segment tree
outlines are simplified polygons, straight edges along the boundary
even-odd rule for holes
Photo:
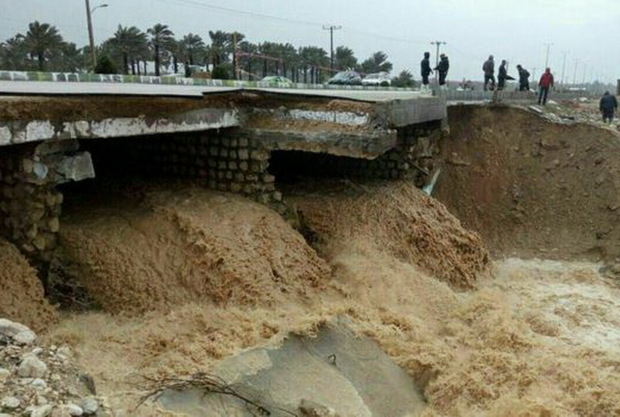
[[[335,61],[335,67],[340,70],[352,69],[358,67],[358,61],[354,54],[353,50],[347,47],[343,46],[338,46],[335,51],[334,59]]]
[[[207,53],[213,66],[214,67],[229,61],[229,57],[228,52],[230,49],[230,42],[231,38],[229,33],[219,30],[215,32],[209,30],[209,36],[211,40],[211,44],[207,49]]]
[[[54,59],[52,62],[55,68],[56,69],[63,72],[77,72],[85,68],[86,66],[87,59],[83,49],[77,48],[76,43],[65,43],[60,52]]]
[[[329,59],[328,54],[324,49],[314,46],[300,47],[299,54],[304,76],[304,83],[308,83],[308,69],[310,73],[310,83],[319,83],[322,75],[321,69],[329,67]]]
[[[44,71],[46,62],[53,54],[58,52],[63,46],[64,42],[56,27],[46,23],[41,23],[36,21],[29,24],[29,29],[26,35],[17,35],[23,37],[25,45],[31,56],[36,58],[38,62],[38,68],[40,71]]]
[[[415,87],[415,82],[413,76],[409,70],[404,70],[397,76],[392,79],[392,86],[398,87],[411,88]]]
[[[184,36],[180,43],[181,49],[183,53],[184,61],[189,62],[190,66],[195,64],[194,58],[196,56],[200,56],[204,55],[205,48],[205,44],[202,38],[198,35],[190,33]]]
[[[122,62],[123,73],[128,75],[131,66],[131,73],[136,74],[135,61],[144,57],[148,54],[148,40],[147,35],[135,26],[129,27],[124,27],[119,25],[113,37],[109,39],[109,54],[113,57],[120,55]]]
[[[23,37],[15,36],[0,44],[0,68],[12,70],[23,70],[27,69],[26,59],[28,54],[28,50]]]
[[[388,56],[383,51],[379,51],[372,54],[371,57],[367,59],[362,63],[361,68],[364,73],[390,72],[394,66],[388,60],[387,62]]]
[[[171,43],[174,39],[174,33],[170,30],[168,26],[159,23],[148,29],[147,32],[151,37],[151,45],[153,48],[154,53],[155,71],[155,76],[160,76],[161,53],[164,48]]]

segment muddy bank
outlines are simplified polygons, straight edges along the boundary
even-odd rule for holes
[[[220,305],[270,305],[295,302],[303,303],[311,292],[322,290],[329,275],[330,268],[278,214],[261,205],[238,196],[189,187],[174,192],[156,186],[145,190],[140,198],[110,192],[107,198],[114,200],[116,204],[101,207],[98,202],[82,202],[77,209],[70,205],[63,219],[61,238],[65,258],[77,273],[76,279],[96,303],[111,313],[141,313],[154,310],[164,311],[189,302],[208,302]]]
[[[343,249],[348,249],[357,244],[367,245],[370,251],[384,252],[386,255],[411,264],[459,289],[474,288],[477,274],[485,269],[489,262],[488,254],[479,236],[462,228],[460,222],[448,212],[442,204],[426,196],[410,182],[383,182],[360,184],[341,182],[326,182],[321,184],[321,191],[310,194],[297,190],[287,197],[300,212],[310,236],[329,260],[339,256]]]
[[[445,164],[437,186],[436,195],[466,226],[480,233],[493,254],[499,256],[538,256],[550,259],[613,259],[620,256],[620,191],[620,136],[613,131],[586,124],[565,125],[555,124],[523,110],[505,107],[455,106],[449,109],[451,132],[450,139],[443,142],[442,155]]]
[[[34,268],[30,266],[27,260],[16,247],[5,240],[0,238],[0,317],[23,323],[36,331],[47,329],[58,321],[58,314],[45,298],[43,286]]]

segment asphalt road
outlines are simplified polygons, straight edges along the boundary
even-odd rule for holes
[[[39,95],[115,95],[193,97],[200,97],[204,94],[236,91],[242,89],[234,87],[221,87],[178,85],[154,84],[68,82],[22,81],[0,81],[0,95],[24,95],[28,96]],[[430,96],[414,91],[366,90],[312,89],[260,88],[246,88],[244,90],[255,90],[286,94],[333,97],[372,102],[411,99]]]

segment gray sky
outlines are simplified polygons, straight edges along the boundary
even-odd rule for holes
[[[207,39],[209,30],[240,31],[252,42],[270,41],[291,43],[296,46],[317,45],[329,50],[329,34],[321,28],[323,24],[341,25],[342,29],[335,33],[335,46],[344,45],[351,47],[361,61],[378,49],[386,52],[395,66],[394,73],[408,67],[419,80],[419,62],[424,51],[431,51],[434,60],[435,51],[430,42],[436,40],[448,42],[441,50],[447,53],[451,62],[450,80],[459,80],[465,77],[476,80],[482,78],[481,65],[490,53],[498,60],[507,59],[512,76],[515,72],[514,67],[518,62],[538,76],[545,63],[546,43],[551,43],[549,63],[559,82],[562,75],[563,58],[566,51],[565,80],[572,83],[575,73],[575,59],[578,59],[577,82],[583,81],[584,72],[588,80],[598,78],[611,82],[620,77],[620,57],[616,45],[620,32],[620,0],[401,0],[377,1],[309,0],[91,0],[91,7],[107,2],[110,7],[97,10],[93,15],[97,42],[112,35],[118,25],[135,25],[145,30],[157,23],[168,24],[179,38],[192,31]],[[84,0],[0,0],[0,40],[4,40],[19,32],[26,32],[28,22],[37,20],[57,25],[65,39],[82,46],[87,43],[87,33]],[[237,10],[242,12],[220,10],[205,5]],[[280,19],[268,18],[260,15],[276,16]]]

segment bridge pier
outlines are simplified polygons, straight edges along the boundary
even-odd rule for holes
[[[89,153],[78,151],[78,143],[74,140],[64,140],[18,146],[4,150],[0,160],[0,213],[2,217],[0,232],[33,261],[37,264],[49,263],[58,244],[59,220],[64,195],[55,187],[61,183],[95,177]]]

